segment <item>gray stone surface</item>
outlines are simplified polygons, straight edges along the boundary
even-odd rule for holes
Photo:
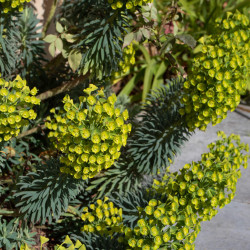
[[[201,225],[201,231],[197,238],[196,243],[196,249],[199,250],[250,250],[250,204],[242,203],[234,200],[229,204],[219,211],[217,215],[209,222],[203,222]]]
[[[250,250],[250,160],[248,169],[242,169],[242,175],[237,184],[237,190],[236,195],[233,201],[222,209],[219,212],[211,221],[202,223],[201,227],[201,231],[196,240],[196,250]],[[216,132],[220,130],[224,131],[228,135],[232,133],[241,135],[241,141],[250,144],[250,113],[236,111],[238,112],[229,113],[227,119],[224,120],[216,126],[209,126],[206,132],[197,131],[183,147],[181,155],[177,157],[173,165],[172,170],[176,170],[180,168],[185,164],[190,162],[199,160],[201,154],[208,151],[206,146],[217,139]]]

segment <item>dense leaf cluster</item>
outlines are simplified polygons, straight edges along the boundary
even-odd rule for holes
[[[134,134],[128,139],[128,149],[127,151],[132,159],[130,164],[133,164],[137,169],[139,173],[148,174],[156,174],[161,171],[164,171],[166,167],[179,151],[184,142],[187,141],[190,134],[181,117],[178,113],[179,108],[182,106],[179,99],[179,91],[181,91],[183,82],[181,79],[177,79],[170,82],[166,85],[153,92],[147,99],[147,103],[143,106],[141,114],[139,118],[140,124],[135,130]]]
[[[26,81],[22,80],[20,76],[17,76],[15,80],[8,82],[0,78],[0,125],[0,141],[7,141],[14,137],[18,136],[20,132],[20,128],[29,124],[28,118],[34,120],[36,117],[36,112],[32,109],[34,105],[40,105],[40,100],[34,96],[38,93],[36,88],[31,89],[26,85]]]
[[[17,41],[20,36],[17,20],[12,16],[5,17],[0,14],[0,63],[1,75],[4,76],[11,73],[14,70],[16,66],[17,61],[16,56],[16,52],[18,47],[18,43]]]
[[[4,219],[0,218],[0,248],[5,249],[13,249],[17,250],[20,249],[21,245],[25,244],[30,246],[35,245],[35,242],[34,237],[36,234],[35,232],[31,232],[27,225],[23,225],[20,229],[19,226],[20,220],[15,218],[11,220],[8,222]]]
[[[85,97],[79,97],[80,104],[74,104],[72,100],[67,95],[64,99],[64,109],[55,114],[54,119],[48,118],[46,125],[51,131],[48,136],[52,141],[54,146],[63,153],[59,160],[67,166],[61,168],[61,171],[72,175],[77,179],[81,178],[84,180],[88,178],[92,178],[103,169],[108,169],[113,165],[115,160],[119,158],[121,147],[126,145],[127,138],[128,134],[131,130],[131,124],[124,124],[128,118],[128,111],[126,110],[121,113],[119,109],[113,107],[116,100],[115,94],[109,96],[107,100],[104,98],[104,94],[101,89],[95,94],[90,94],[98,89],[95,85],[91,84],[91,86],[83,91],[89,96]]]
[[[120,9],[124,7],[129,10],[134,11],[135,11],[135,10],[137,6],[141,6],[146,4],[149,3],[150,3],[154,0],[107,0],[111,5],[112,9]]]
[[[13,11],[17,10],[21,12],[22,11],[23,11],[24,4],[27,2],[30,2],[30,0],[1,0],[0,5],[0,10],[2,10],[5,14],[13,10]]]
[[[159,249],[163,247],[165,249],[194,249],[194,242],[200,230],[200,222],[209,220],[217,214],[217,207],[222,208],[227,204],[231,202],[235,195],[237,179],[241,177],[240,168],[242,164],[246,169],[249,155],[244,155],[245,151],[249,152],[249,146],[241,143],[239,137],[233,134],[227,137],[222,131],[218,133],[220,138],[214,143],[207,145],[211,152],[203,154],[200,161],[185,165],[179,172],[167,173],[161,181],[155,180],[151,190],[158,193],[159,197],[148,201],[146,205],[142,207],[138,206],[136,214],[132,209],[132,216],[137,216],[137,225],[132,227],[125,226],[122,221],[109,232],[113,232],[120,233],[121,237],[117,241],[127,244],[130,249]],[[98,205],[92,204],[90,208],[96,212],[96,217],[89,213],[87,208],[84,209],[83,218],[91,223],[86,228],[93,228],[88,232],[99,233],[106,232],[112,224],[112,219],[108,225],[104,223],[100,224],[104,217],[105,212],[110,216],[109,209],[109,204],[104,208],[104,212],[98,207],[104,204],[101,200],[97,200]],[[95,225],[101,225],[99,230],[95,230]],[[137,196],[128,198],[136,201]],[[123,196],[118,198],[124,200]]]
[[[234,111],[240,101],[240,94],[244,93],[246,86],[246,80],[249,75],[248,69],[249,65],[249,19],[237,11],[236,14],[228,13],[227,18],[222,20],[217,20],[217,25],[219,29],[219,33],[206,38],[201,38],[202,48],[198,56],[194,58],[192,71],[184,85],[184,94],[181,101],[185,104],[185,108],[180,110],[181,115],[186,114],[186,118],[189,129],[193,131],[196,127],[204,131],[211,121],[214,126],[226,118],[228,110]]]
[[[133,129],[127,143],[126,148],[121,152],[121,156],[116,164],[110,169],[105,172],[105,176],[92,181],[89,189],[93,189],[98,187],[99,194],[98,195],[99,199],[104,194],[108,195],[110,193],[115,190],[120,193],[136,190],[141,184],[143,175],[156,174],[159,172],[164,171],[174,157],[179,152],[180,148],[190,135],[190,134],[184,120],[180,117],[179,110],[182,105],[179,98],[179,94],[182,88],[183,82],[181,79],[176,79],[152,93],[147,100],[149,102],[144,105],[138,119],[134,122]]]
[[[18,20],[19,34],[18,45],[18,49],[19,61],[17,67],[20,75],[27,80],[34,81],[36,76],[40,76],[42,71],[42,63],[45,61],[44,56],[45,55],[44,48],[44,41],[41,40],[41,32],[37,32],[42,28],[39,24],[39,20],[35,14],[32,8],[25,8],[21,14]]]

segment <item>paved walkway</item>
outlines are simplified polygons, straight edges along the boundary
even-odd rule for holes
[[[218,214],[210,221],[201,223],[201,231],[196,240],[196,250],[250,250],[250,160],[247,169],[242,169],[242,175],[237,184],[237,190],[236,195],[233,201],[218,212]],[[206,146],[217,139],[216,131],[223,130],[228,136],[232,133],[240,135],[242,142],[250,144],[250,113],[242,113],[240,110],[240,114],[237,112],[229,113],[226,119],[216,126],[209,126],[206,132],[197,131],[184,146],[182,150],[182,154],[177,158],[174,165],[174,169],[180,168],[185,164],[193,161],[199,160],[201,154],[208,151]]]

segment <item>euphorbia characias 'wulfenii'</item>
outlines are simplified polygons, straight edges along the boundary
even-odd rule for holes
[[[32,109],[34,105],[39,105],[41,100],[35,97],[37,93],[37,89],[33,87],[32,91],[26,84],[26,80],[22,80],[20,76],[17,76],[15,80],[8,82],[0,78],[0,141],[9,141],[12,137],[16,136],[20,133],[20,129],[24,126],[29,125],[28,119],[34,120],[37,115],[33,109]]]
[[[119,66],[119,71],[114,73],[114,76],[116,79],[123,75],[127,74],[132,66],[133,65],[135,64],[135,50],[133,44],[135,44],[135,42],[131,43],[131,44],[124,48],[123,53],[123,60],[120,61]]]
[[[246,16],[236,11],[236,14],[227,13],[227,18],[223,20],[216,20],[219,34],[212,35],[206,38],[202,37],[200,41],[202,45],[201,52],[193,59],[193,67],[189,75],[187,80],[184,84],[184,93],[182,97],[182,102],[186,107],[179,112],[185,116],[189,128],[192,132],[196,127],[204,131],[210,122],[214,125],[218,124],[227,116],[227,112],[235,110],[240,101],[240,95],[246,90],[246,81],[249,76],[250,39],[249,20]]]
[[[107,0],[111,5],[112,9],[119,9],[125,6],[125,8],[132,11],[135,10],[136,5],[137,6],[140,6],[144,5],[148,3],[152,3],[153,0]]]
[[[200,161],[187,164],[178,172],[170,173],[168,168],[168,172],[161,181],[155,180],[152,189],[148,190],[153,194],[157,194],[156,198],[149,201],[146,207],[138,207],[139,215],[136,226],[132,228],[125,226],[120,219],[122,218],[122,214],[119,215],[119,220],[114,219],[118,208],[114,208],[111,202],[109,206],[100,200],[96,201],[98,205],[90,204],[91,213],[88,208],[84,208],[82,219],[89,222],[82,230],[88,232],[112,235],[112,233],[123,233],[119,240],[127,244],[130,248],[143,249],[173,249],[173,246],[179,246],[175,249],[195,249],[194,243],[197,236],[200,231],[200,222],[210,220],[218,213],[218,208],[222,208],[234,198],[236,187],[237,179],[241,177],[240,167],[243,165],[246,169],[249,155],[244,155],[244,151],[249,152],[249,146],[240,142],[239,136],[233,134],[227,137],[222,131],[218,132],[219,140],[208,145],[210,152],[203,154]]]
[[[162,198],[167,197],[167,201],[163,202],[159,200],[150,200],[145,210],[145,217],[137,222],[140,228],[143,226],[148,228],[148,235],[152,234],[152,228],[158,227],[158,233],[154,237],[149,244],[152,249],[158,249],[161,247],[168,247],[165,249],[171,249],[171,244],[177,241],[183,249],[194,249],[194,242],[200,230],[200,222],[210,220],[217,214],[218,208],[222,208],[232,200],[235,194],[237,179],[241,177],[240,166],[247,167],[247,161],[250,155],[244,155],[244,151],[249,152],[249,146],[240,142],[240,137],[233,134],[227,137],[223,131],[218,132],[219,140],[208,145],[210,152],[203,154],[200,161],[187,164],[178,172],[170,174],[170,172],[165,175],[162,181],[154,180],[153,187],[159,195],[160,193]],[[133,238],[146,241],[145,237],[137,235],[135,231]],[[144,223],[138,223],[144,219]]]
[[[114,233],[123,231],[122,216],[122,209],[114,206],[113,202],[109,201],[108,203],[108,197],[105,197],[103,202],[102,200],[96,200],[95,204],[91,204],[87,207],[83,208],[83,213],[81,216],[82,220],[86,223],[82,228],[81,230],[88,233],[97,233],[99,234],[108,236],[108,235],[112,236]]]
[[[83,179],[92,178],[103,169],[109,168],[113,165],[115,160],[119,158],[121,147],[126,145],[128,133],[131,131],[131,124],[125,123],[128,118],[128,111],[126,110],[122,113],[114,105],[116,101],[116,96],[114,93],[106,99],[102,90],[100,90],[94,85],[90,83],[90,87],[84,90],[85,96],[79,97],[79,103],[75,104],[69,96],[65,96],[63,100],[64,105],[63,109],[57,112],[53,109],[54,117],[47,117],[46,127],[52,131],[49,134],[54,146],[62,153],[60,160],[66,166],[61,168],[61,171],[72,175],[76,178],[81,178]]]
[[[1,0],[0,3],[0,10],[2,9],[4,13],[7,13],[12,10],[17,10],[21,12],[22,10],[23,12],[23,6],[25,2],[30,2],[30,0]]]

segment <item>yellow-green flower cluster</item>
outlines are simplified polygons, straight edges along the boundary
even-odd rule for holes
[[[28,120],[31,119],[31,120],[35,119],[37,115],[33,109],[32,109],[34,105],[39,105],[41,100],[35,97],[37,93],[37,89],[33,87],[32,91],[26,84],[26,80],[22,80],[20,76],[17,76],[15,80],[8,82],[0,78],[0,141],[6,141],[10,140],[13,136],[17,136],[20,132],[21,127],[25,126],[29,124]]]
[[[59,245],[54,246],[54,250],[60,250],[69,249],[73,249],[86,250],[86,246],[83,244],[78,240],[77,239],[75,243],[73,243],[73,242],[68,235],[64,238],[66,239]],[[44,237],[47,243],[48,240],[49,239]],[[64,246],[64,245],[68,247],[67,248],[65,247]],[[30,249],[26,249],[24,250],[28,250]],[[42,245],[41,248],[42,250]]]
[[[125,6],[128,10],[134,11],[137,6],[141,6],[149,3],[152,3],[153,0],[108,0],[108,3],[110,3],[113,10],[114,9],[119,9]]]
[[[133,229],[127,228],[124,230],[125,234],[125,239],[130,247],[132,248],[148,250],[154,249],[156,250],[165,247],[169,249],[173,247],[172,243],[177,242],[182,245],[182,249],[194,249],[194,241],[200,231],[200,223],[196,214],[191,212],[189,206],[188,209],[184,209],[186,205],[183,200],[176,195],[169,194],[167,202],[162,203],[161,201],[154,199],[150,200],[148,204],[145,208],[141,218],[137,222],[137,226]]]
[[[179,241],[183,249],[194,249],[194,242],[200,230],[200,222],[209,220],[218,213],[217,207],[222,208],[232,200],[235,194],[237,179],[241,177],[240,166],[243,165],[246,169],[249,155],[243,155],[243,151],[249,151],[249,146],[240,142],[239,136],[235,135],[226,136],[222,131],[217,134],[222,138],[216,142],[208,145],[210,152],[202,155],[201,161],[190,164],[186,164],[180,171],[180,173],[176,172],[170,175],[165,175],[162,182],[154,179],[154,189],[164,197],[168,197],[167,201],[162,204],[158,201],[154,200],[149,202],[148,206],[144,209],[148,219],[143,219],[144,232],[148,234],[152,231],[152,227],[157,229],[157,242],[164,244],[167,242],[166,246],[171,246],[172,242]],[[149,249],[153,249],[152,246],[156,248],[164,245],[155,246],[156,239],[154,239],[154,244],[152,239],[151,244]],[[139,220],[137,225],[141,228],[141,220]],[[170,228],[164,230],[166,226]]]
[[[232,200],[235,194],[237,180],[241,175],[240,169],[241,165],[247,168],[247,161],[250,155],[244,155],[243,152],[249,152],[249,146],[240,142],[239,136],[233,134],[228,137],[221,130],[217,135],[221,138],[215,142],[208,145],[210,152],[203,154],[200,161],[187,164],[178,172],[168,173],[164,176],[162,181],[154,180],[153,193],[157,193],[158,199],[151,199],[145,208],[138,207],[139,217],[136,225],[133,229],[122,224],[122,211],[114,207],[112,202],[104,203],[109,199],[105,198],[104,202],[98,199],[97,204],[90,204],[91,212],[89,212],[89,208],[84,208],[83,220],[89,222],[81,229],[86,232],[98,233],[111,236],[115,233],[119,233],[124,236],[119,237],[119,242],[127,243],[130,249],[156,250],[159,249],[175,249],[188,250],[195,249],[195,240],[201,228],[200,225],[202,221],[209,220],[218,213],[217,207],[222,208]],[[119,219],[113,217],[117,214]]]
[[[182,213],[180,219],[180,207],[182,207],[179,199],[177,195],[174,196],[170,195],[167,202],[162,203],[161,201],[154,199],[150,200],[144,210],[141,217],[137,222],[137,226],[133,229],[127,228],[124,230],[125,234],[125,239],[130,247],[132,248],[148,250],[154,249],[156,250],[166,246],[166,249],[172,249],[171,245],[173,241],[178,241],[183,243],[183,249],[194,249],[193,241],[200,230],[200,223],[197,223],[197,216],[194,214],[187,214]]]
[[[86,250],[86,246],[83,244],[78,240],[74,243],[73,242],[68,235],[67,235],[62,243],[59,246],[58,244],[54,246],[54,250],[58,250],[73,249]],[[40,249],[41,249],[45,248],[42,246],[50,240],[50,239],[43,236],[40,236]],[[23,243],[20,248],[20,250],[31,250],[35,248],[30,249],[27,243]],[[67,249],[66,247],[67,245]]]
[[[0,0],[0,9],[2,9],[4,13],[7,13],[12,10],[17,10],[21,12],[22,10],[23,12],[23,7],[25,2],[30,2],[30,0]]]
[[[131,43],[131,44],[124,48],[123,53],[123,61],[122,59],[119,63],[119,70],[116,72],[115,72],[113,76],[115,80],[114,79],[114,84],[117,80],[119,81],[122,76],[127,74],[128,72],[129,74],[130,69],[135,63],[135,49],[133,45],[135,44],[135,42]]]
[[[185,115],[189,129],[192,131],[196,128],[204,130],[211,121],[214,126],[226,118],[228,110],[232,111],[236,108],[240,101],[240,95],[246,90],[246,80],[249,75],[250,37],[249,22],[247,17],[237,11],[234,15],[228,12],[227,18],[223,20],[217,20],[217,24],[221,29],[220,34],[210,36],[205,39],[200,39],[202,46],[201,51],[193,62],[193,67],[189,75],[187,80],[184,84],[184,93],[182,97],[182,102],[186,108],[180,110],[181,115]]]
[[[113,202],[108,202],[108,198],[106,197],[105,196],[104,201],[100,200],[97,200],[95,204],[90,204],[89,207],[85,207],[83,210],[83,214],[81,216],[82,220],[86,222],[86,223],[82,228],[81,230],[88,233],[99,233],[97,234],[108,236],[108,235],[112,236],[114,233],[123,231],[122,216],[122,210],[120,207],[119,209],[115,207],[114,206]]]
[[[76,178],[81,178],[83,179],[92,178],[103,169],[111,168],[115,160],[119,158],[121,147],[126,145],[128,133],[131,131],[131,124],[124,124],[128,118],[128,110],[121,113],[119,109],[114,107],[117,95],[113,94],[106,99],[102,90],[97,91],[98,87],[90,83],[90,87],[84,90],[88,97],[79,97],[80,103],[74,104],[73,100],[68,95],[63,99],[64,107],[57,114],[54,109],[50,112],[55,113],[52,120],[49,116],[45,125],[52,131],[48,135],[51,139],[54,145],[62,154],[60,161],[66,165],[60,171],[73,175]],[[98,92],[92,95],[91,92]]]

